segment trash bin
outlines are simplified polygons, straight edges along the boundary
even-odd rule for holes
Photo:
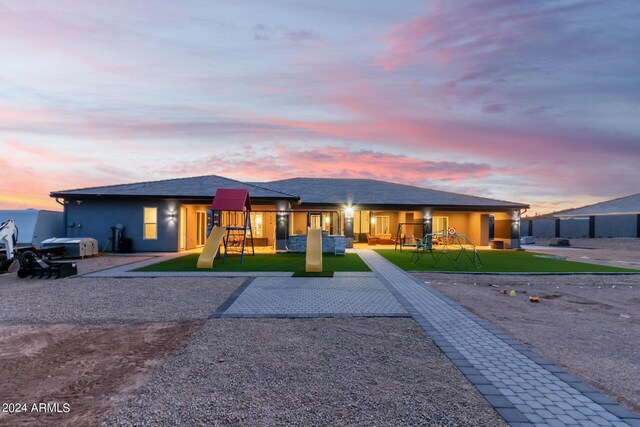
[[[130,238],[121,238],[118,245],[119,247],[119,252],[122,253],[131,253],[132,251],[132,239]]]

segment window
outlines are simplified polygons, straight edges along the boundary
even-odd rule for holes
[[[321,225],[321,215],[319,214],[311,214],[310,217],[310,227],[311,229],[315,229],[322,228]]]
[[[251,225],[252,229],[253,237],[262,237],[263,235],[263,217],[262,213],[258,213],[252,212],[250,215]]]
[[[207,220],[206,215],[206,211],[196,211],[196,246],[203,246],[206,242],[206,225]]]
[[[357,220],[354,220],[354,233],[370,233],[370,211],[357,211],[356,214]]]
[[[145,207],[144,210],[143,239],[148,240],[153,240],[157,239],[157,207]]]
[[[187,220],[186,215],[187,209],[184,207],[180,207],[179,214],[179,250],[186,250],[187,232],[186,228],[187,224]]]
[[[448,235],[448,217],[433,217],[433,232],[436,233],[443,233],[444,237]]]
[[[376,235],[386,234],[390,234],[389,231],[389,216],[377,216],[376,219]]]

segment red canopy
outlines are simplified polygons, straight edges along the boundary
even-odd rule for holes
[[[247,189],[241,189],[219,188],[216,192],[211,209],[215,211],[241,211],[245,210],[250,211],[251,207],[249,193]]]

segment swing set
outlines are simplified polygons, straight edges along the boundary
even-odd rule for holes
[[[226,233],[222,240],[224,248],[223,263],[226,263],[227,255],[240,255],[240,263],[243,263],[248,238],[250,242],[251,255],[255,255],[255,251],[252,227],[250,218],[251,206],[249,194],[247,190],[243,189],[218,189],[215,196],[212,204],[213,218],[213,226],[222,227],[226,227]]]

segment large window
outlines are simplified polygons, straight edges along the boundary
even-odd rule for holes
[[[446,237],[448,234],[448,217],[433,217],[433,232],[436,233],[443,233]]]
[[[261,213],[251,212],[250,217],[253,236],[254,237],[263,237],[263,214]]]
[[[375,217],[376,223],[376,235],[389,234],[390,234],[389,227],[390,222],[389,221],[389,216],[377,216]]]
[[[144,207],[143,239],[148,240],[153,240],[157,239],[157,207]]]

